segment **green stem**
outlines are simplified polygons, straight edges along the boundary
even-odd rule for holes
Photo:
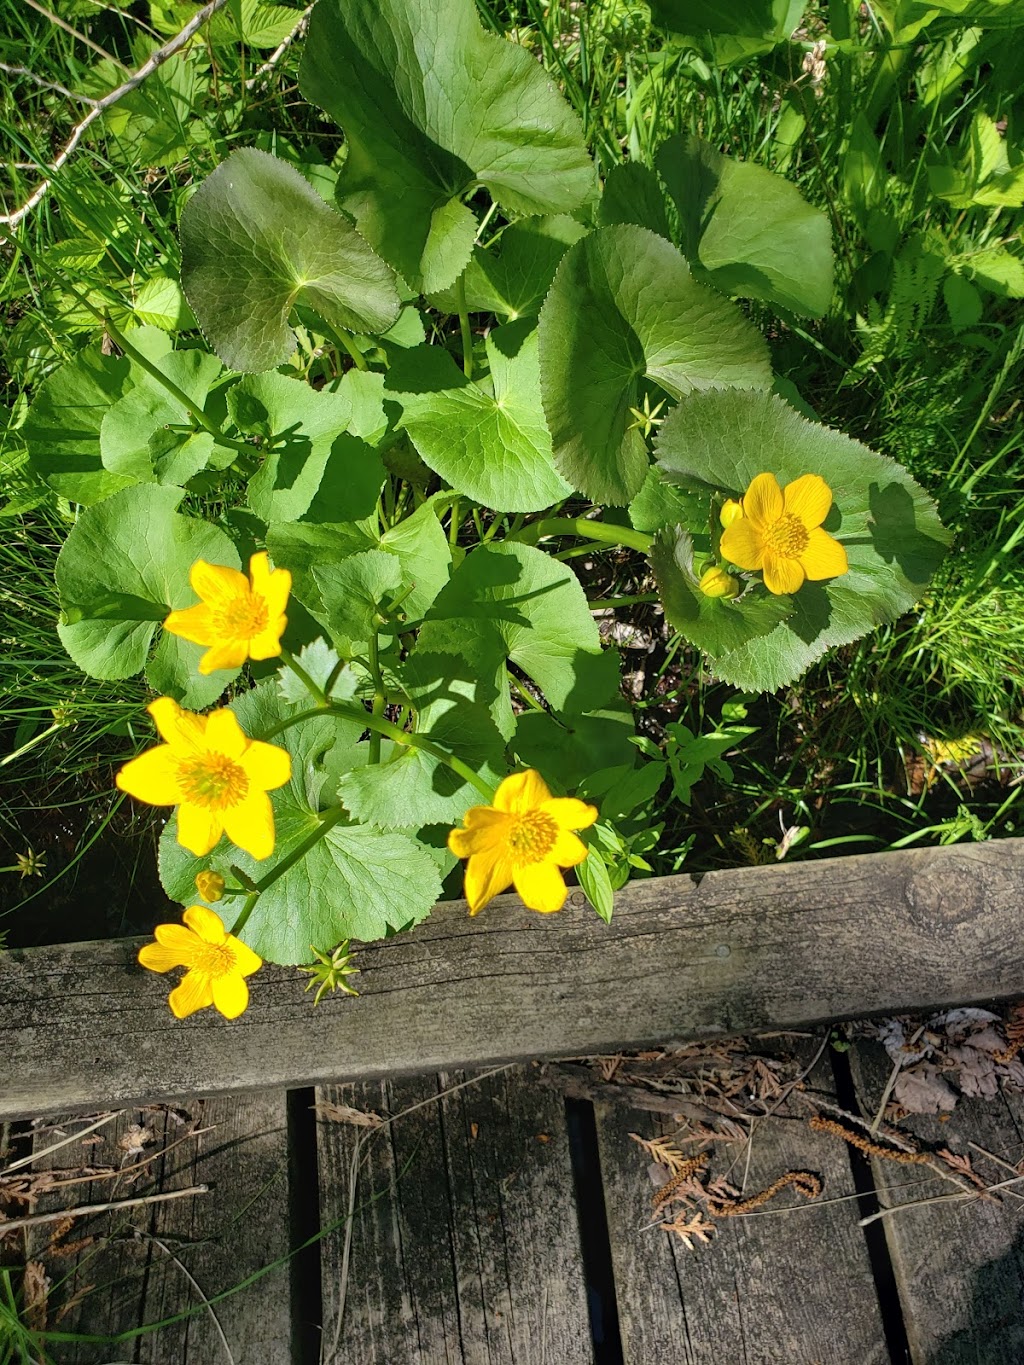
[[[349,335],[342,331],[335,330],[328,322],[318,315],[318,320],[329,339],[346,351],[357,368],[364,371],[368,370],[368,363]]]
[[[418,749],[445,764],[480,792],[489,804],[493,802],[494,790],[485,783],[474,770],[454,755],[448,753],[422,736],[405,731],[382,716],[367,712],[364,707],[338,702],[329,702],[325,705],[316,707],[287,718],[273,726],[262,735],[264,741],[270,740],[298,723],[320,715],[335,715],[344,719],[361,723],[363,727],[390,739],[397,744]]]
[[[232,936],[238,938],[259,898],[259,892],[253,892],[248,895],[244,904],[228,933]]]
[[[371,634],[368,646],[370,673],[375,688],[371,711],[372,716],[379,718],[383,717],[386,701],[379,662],[379,634],[375,629]],[[369,741],[368,762],[377,765],[380,761],[382,735],[377,731],[371,731]]]
[[[514,540],[535,544],[538,540],[551,537],[571,535],[608,545],[620,545],[635,549],[645,554],[649,553],[653,539],[650,535],[626,526],[607,524],[597,520],[582,518],[548,518],[530,523],[519,532],[507,536],[505,540]]]
[[[661,601],[657,593],[647,593],[646,594],[630,595],[598,599],[588,600],[588,608],[592,611],[621,607],[644,603]]]
[[[307,671],[285,647],[281,646],[280,655],[282,660],[300,680],[318,705],[327,705],[327,695],[315,682]]]
[[[319,823],[316,828],[262,878],[255,884],[256,888],[248,897],[230,932],[236,938],[244,927],[261,894],[298,862],[346,815],[345,806],[338,804],[321,813],[318,818]]]
[[[506,669],[508,680],[523,699],[531,708],[546,714],[545,709],[529,691],[511,671]]]
[[[470,328],[465,289],[464,273],[459,278],[456,285],[456,298],[459,318],[463,356],[463,370],[467,380],[472,379],[473,373],[472,335]]]

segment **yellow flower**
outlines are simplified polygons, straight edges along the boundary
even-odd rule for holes
[[[845,548],[820,528],[832,505],[832,491],[820,475],[805,474],[781,489],[773,473],[761,473],[753,479],[742,500],[742,516],[729,522],[722,534],[720,545],[722,555],[743,570],[763,570],[764,583],[770,592],[778,595],[796,592],[806,580],[818,581],[847,573],[848,563]]]
[[[227,933],[219,916],[207,907],[191,906],[183,912],[184,925],[162,924],[155,928],[155,943],[143,945],[137,958],[142,966],[161,974],[179,966],[187,968],[185,976],[169,994],[169,1005],[175,1017],[182,1019],[212,1004],[227,1020],[239,1017],[248,1006],[249,992],[245,978],[262,967],[262,959],[242,941]]]
[[[598,816],[595,808],[576,798],[554,798],[538,772],[530,770],[507,777],[497,789],[493,806],[472,807],[463,817],[464,827],[450,832],[447,846],[458,858],[468,858],[464,888],[472,916],[512,884],[527,907],[547,914],[560,910],[568,893],[560,869],[579,865],[587,856],[588,850],[574,832],[592,825]]]
[[[198,644],[210,646],[197,664],[200,674],[207,675],[216,670],[238,668],[248,659],[263,660],[278,656],[281,651],[280,638],[287,624],[284,612],[291,586],[291,574],[285,569],[270,569],[267,553],[261,552],[251,556],[248,578],[238,570],[197,560],[190,571],[190,584],[202,602],[192,607],[171,612],[163,623],[166,631]]]
[[[700,590],[704,595],[714,598],[732,598],[737,596],[740,590],[740,583],[734,576],[729,574],[722,568],[718,566],[712,566],[703,572],[698,585]]]
[[[225,886],[225,879],[217,872],[207,869],[198,873],[195,878],[195,885],[198,893],[203,900],[209,903],[217,902],[222,899]]]
[[[267,792],[288,782],[291,772],[291,758],[285,749],[246,737],[232,711],[221,708],[204,717],[181,709],[171,698],[159,698],[147,707],[165,743],[147,751],[125,765],[116,776],[118,788],[151,805],[178,805],[178,843],[200,857],[210,852],[225,831],[231,841],[257,859],[265,859],[273,850],[275,837],[273,812]]]
[[[719,517],[722,527],[726,528],[743,515],[743,508],[740,501],[732,499],[727,499],[720,510]]]

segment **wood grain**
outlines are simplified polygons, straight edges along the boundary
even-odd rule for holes
[[[589,1365],[593,1359],[563,1101],[537,1084],[529,1070],[517,1067],[438,1097],[466,1078],[457,1072],[408,1080],[324,1089],[320,1101],[400,1117],[378,1133],[322,1117],[318,1125],[322,1224],[343,1218],[349,1206],[353,1149],[361,1141],[351,1254],[344,1273],[344,1228],[326,1237],[322,1249],[325,1365],[382,1365],[406,1361],[429,1365]]]
[[[201,1305],[289,1252],[287,1136],[284,1092],[263,1092],[142,1110],[130,1109],[95,1134],[101,1141],[64,1147],[39,1161],[36,1168],[72,1173],[83,1165],[125,1167],[126,1173],[111,1180],[62,1186],[41,1197],[39,1211],[208,1185],[208,1194],[77,1219],[54,1246],[52,1224],[30,1230],[28,1254],[40,1258],[54,1284],[49,1324],[54,1330],[109,1337],[198,1308],[198,1312],[182,1321],[113,1345],[54,1345],[55,1359],[82,1365],[107,1365],[109,1361],[132,1360],[144,1365],[211,1365],[232,1359],[251,1365],[285,1365],[291,1358],[290,1286],[287,1264],[208,1308]],[[150,1131],[153,1138],[139,1154],[119,1145],[133,1125]],[[40,1131],[36,1146],[46,1148],[54,1135]],[[162,1150],[140,1173],[129,1169]],[[188,1135],[191,1127],[210,1130]]]
[[[955,1199],[923,1204],[918,1201],[957,1193],[952,1185],[917,1168],[874,1159],[871,1165],[881,1204],[901,1209],[884,1217],[884,1226],[897,1283],[913,1365],[1019,1365],[1024,1358],[1024,1183],[1010,1187],[994,1202],[983,1199]],[[900,1128],[917,1136],[924,1149],[946,1148],[971,1158],[976,1173],[989,1184],[1013,1178],[1012,1172],[978,1154],[971,1142],[1013,1166],[1024,1158],[1024,1095],[1006,1092],[989,1099],[960,1099],[950,1117],[915,1115],[901,1122]],[[861,1043],[850,1055],[863,1113],[873,1118],[892,1067],[881,1046]]]
[[[599,1104],[595,1106],[625,1365],[673,1361],[690,1365],[889,1365],[880,1309],[859,1216],[848,1155],[833,1140],[810,1131],[802,1118],[777,1116],[755,1125],[749,1158],[740,1144],[717,1146],[712,1161],[713,1176],[732,1168],[728,1178],[750,1196],[791,1168],[818,1174],[824,1186],[820,1200],[808,1202],[791,1192],[781,1194],[760,1213],[716,1221],[710,1244],[690,1250],[673,1235],[651,1225],[654,1188],[648,1176],[648,1158],[629,1136],[630,1129],[647,1138],[676,1131],[671,1119]],[[808,1079],[818,1092],[831,1091],[831,1071],[826,1057]]]
[[[888,1011],[1010,996],[1024,983],[1024,943],[1018,926],[1024,892],[1024,840],[984,843],[635,882],[619,895],[613,924],[604,926],[574,892],[568,908],[555,917],[532,914],[510,895],[470,920],[462,902],[443,904],[415,931],[360,950],[359,999],[329,999],[313,1011],[298,972],[268,967],[252,982],[252,1007],[234,1024],[207,1010],[178,1022],[166,1010],[166,982],[136,966],[137,940],[9,952],[0,956],[0,1031],[6,1050],[0,1084],[0,1119],[164,1097],[352,1080],[545,1056],[570,1056]]]

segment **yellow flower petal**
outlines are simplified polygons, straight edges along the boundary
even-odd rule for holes
[[[268,556],[265,551],[252,556],[250,560],[250,576],[253,593],[263,597],[266,603],[269,617],[272,621],[283,613],[291,590],[292,580],[290,572],[284,569],[270,569]]]
[[[832,504],[832,491],[821,476],[814,474],[806,474],[788,484],[783,493],[786,513],[796,516],[808,531],[820,526],[827,516]]]
[[[267,629],[252,637],[249,642],[248,650],[250,658],[257,661],[278,657],[281,652],[281,637],[286,627],[287,619],[284,615],[280,615],[275,618],[271,617],[271,623]]]
[[[568,830],[561,830],[549,855],[549,860],[558,866],[563,868],[575,866],[583,862],[588,857],[588,850],[585,844],[573,833]]]
[[[206,718],[206,740],[208,749],[236,760],[243,759],[249,742],[232,711],[224,708],[211,712]]]
[[[149,704],[146,709],[152,718],[159,734],[162,739],[169,743],[178,738],[178,720],[182,713],[178,704],[171,698],[161,697]]]
[[[577,798],[552,798],[541,803],[540,809],[543,813],[551,815],[563,830],[577,830],[589,827],[596,821],[598,813],[595,807]]]
[[[798,559],[766,554],[763,566],[763,576],[765,585],[774,595],[782,595],[794,593],[800,588],[805,580],[805,573]]]
[[[239,939],[229,935],[228,942],[234,956],[236,971],[243,976],[251,975],[262,967],[263,961],[250,947]]]
[[[744,518],[749,519],[757,529],[762,530],[776,521],[782,516],[785,509],[782,491],[774,474],[770,473],[761,473],[753,479],[742,499],[742,507]]]
[[[204,856],[216,846],[224,830],[222,814],[190,803],[182,803],[178,809],[177,841],[183,847],[200,857]]]
[[[451,830],[448,839],[448,847],[458,858],[464,858],[493,849],[500,848],[504,843],[510,818],[507,814],[497,811],[490,807],[476,807],[466,812],[464,819],[466,828]]]
[[[242,975],[233,973],[212,980],[212,1002],[222,1016],[230,1020],[237,1018],[245,1011],[249,1002],[249,988]]]
[[[840,576],[848,572],[849,567],[847,554],[844,547],[819,527],[810,531],[808,545],[799,558],[799,562],[803,568],[808,579],[815,581]]]
[[[224,830],[233,843],[256,859],[261,861],[272,853],[275,840],[274,816],[270,800],[264,790],[251,790],[243,801],[233,806],[225,808],[221,814]]]
[[[191,969],[184,977],[179,985],[169,993],[168,1003],[175,1017],[183,1019],[200,1010],[213,1004],[213,993],[211,981],[207,973]]]
[[[201,943],[193,932],[181,924],[162,924],[155,927],[154,936],[158,944],[176,953],[178,958],[177,965],[192,966],[202,949]]]
[[[210,564],[200,559],[194,563],[190,572],[190,583],[196,594],[205,601],[214,606],[220,603],[225,603],[249,591],[249,583],[245,575],[238,570],[224,566]]]
[[[201,645],[209,645],[217,638],[211,609],[204,602],[189,608],[171,612],[163,622],[163,629],[179,637]]]
[[[219,915],[211,909],[197,905],[187,907],[183,914],[183,921],[206,944],[223,945],[228,937],[223,923]]]
[[[205,732],[206,728],[205,718],[195,713],[186,711],[170,698],[158,698],[146,708],[154,720],[159,734],[173,749],[176,757],[198,756],[205,752],[206,746]]]
[[[146,751],[120,769],[115,778],[116,785],[129,795],[153,805],[174,805],[180,801],[182,795],[178,779],[179,766],[169,745],[164,744]]]
[[[468,903],[471,915],[475,915],[494,897],[507,889],[512,882],[513,872],[510,860],[501,854],[490,850],[470,857],[464,877],[464,894]]]
[[[497,790],[494,801],[494,808],[502,812],[518,813],[537,808],[544,802],[551,799],[550,791],[538,772],[530,769],[524,772],[511,775],[502,781]]]
[[[764,552],[763,533],[745,516],[733,522],[723,531],[720,543],[721,554],[727,560],[743,569],[750,570],[762,568]]]
[[[513,880],[516,890],[527,908],[543,913],[554,913],[561,909],[567,896],[567,889],[561,874],[549,860],[529,864],[516,869]]]
[[[719,517],[720,523],[723,528],[726,528],[741,517],[743,516],[743,508],[741,502],[733,499],[727,499],[720,510]]]
[[[291,758],[287,751],[279,746],[259,741],[251,741],[239,760],[241,765],[253,787],[266,791],[276,789],[289,781],[291,776]]]
[[[212,646],[201,658],[198,665],[198,672],[203,676],[208,676],[215,671],[240,668],[249,656],[245,641],[229,640],[223,643]]]
[[[157,943],[146,943],[138,952],[138,962],[144,967],[155,972],[163,973],[177,967],[189,965],[181,960],[181,955],[172,948],[165,947]]]

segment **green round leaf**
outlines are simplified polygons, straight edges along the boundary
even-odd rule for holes
[[[189,583],[189,569],[198,558],[238,569],[240,559],[231,541],[218,527],[176,513],[184,491],[178,488],[139,483],[114,494],[81,514],[58,557],[55,574],[63,616],[57,630],[66,649],[79,668],[97,678],[124,678],[146,669],[150,685],[193,709],[211,704],[238,673],[224,670],[202,679],[195,670],[204,647],[165,633],[148,668],[147,659],[157,628],[170,611],[194,605],[196,599]]]
[[[550,438],[541,405],[537,334],[526,321],[492,330],[485,343],[490,367],[489,377],[476,383],[467,379],[446,350],[438,346],[421,346],[400,354],[387,375],[386,389],[396,395],[403,407],[401,423],[425,463],[456,489],[485,506],[499,511],[524,512],[540,511],[565,498],[572,491],[553,467]]]
[[[821,317],[826,311],[832,298],[833,262],[829,221],[824,213],[808,204],[793,184],[763,167],[726,157],[698,137],[679,135],[662,144],[654,161],[677,207],[683,230],[683,246],[689,260],[707,270],[710,281],[725,294],[761,299],[804,316]]]
[[[678,406],[660,430],[657,445],[658,463],[667,479],[707,498],[715,491],[740,498],[756,475],[772,471],[783,486],[807,472],[821,475],[833,491],[833,506],[823,526],[848,551],[849,573],[830,580],[805,583],[792,598],[792,613],[773,629],[708,659],[716,675],[745,690],[773,691],[791,682],[831,647],[848,643],[915,606],[942,558],[950,539],[930,498],[898,463],[827,427],[808,421],[780,398],[772,394],[715,391],[693,395]]]
[[[468,311],[494,313],[508,320],[537,316],[558,265],[568,246],[587,234],[588,229],[568,214],[521,219],[503,229],[496,243],[487,247],[475,247],[463,280]],[[454,313],[458,311],[458,300],[453,289],[435,295],[431,302],[443,311]]]
[[[540,352],[544,408],[552,435],[555,462],[563,476],[597,503],[626,504],[641,490],[648,468],[647,446],[631,410],[639,403],[641,379],[647,375],[674,397],[713,384],[762,389],[772,382],[767,348],[761,336],[736,306],[694,280],[683,257],[667,240],[634,224],[601,228],[571,247],[561,262],[540,317]]]
[[[186,408],[149,374],[141,371],[138,384],[110,407],[101,422],[100,443],[103,465],[112,472],[143,482],[182,485],[208,465],[215,441],[209,432],[169,430],[169,425],[191,428],[191,418]],[[196,350],[168,353],[157,362],[162,372],[202,409],[210,389],[223,370],[217,358]]]
[[[347,220],[330,207],[296,169],[267,154],[251,148],[236,151],[206,179],[188,203],[181,217],[182,285],[203,331],[225,364],[240,371],[267,371],[285,362],[296,344],[287,319],[296,302],[307,305],[333,326],[352,331],[385,332],[397,319],[400,303],[392,272]]]
[[[578,119],[534,58],[520,46],[484,32],[472,0],[320,0],[313,13],[300,72],[300,86],[306,98],[329,113],[344,130],[349,153],[338,182],[338,200],[368,239],[415,289],[441,289],[456,279],[466,262],[473,239],[463,235],[464,208],[454,202],[477,183],[484,185],[503,208],[522,215],[571,212],[592,195],[597,185]]]

